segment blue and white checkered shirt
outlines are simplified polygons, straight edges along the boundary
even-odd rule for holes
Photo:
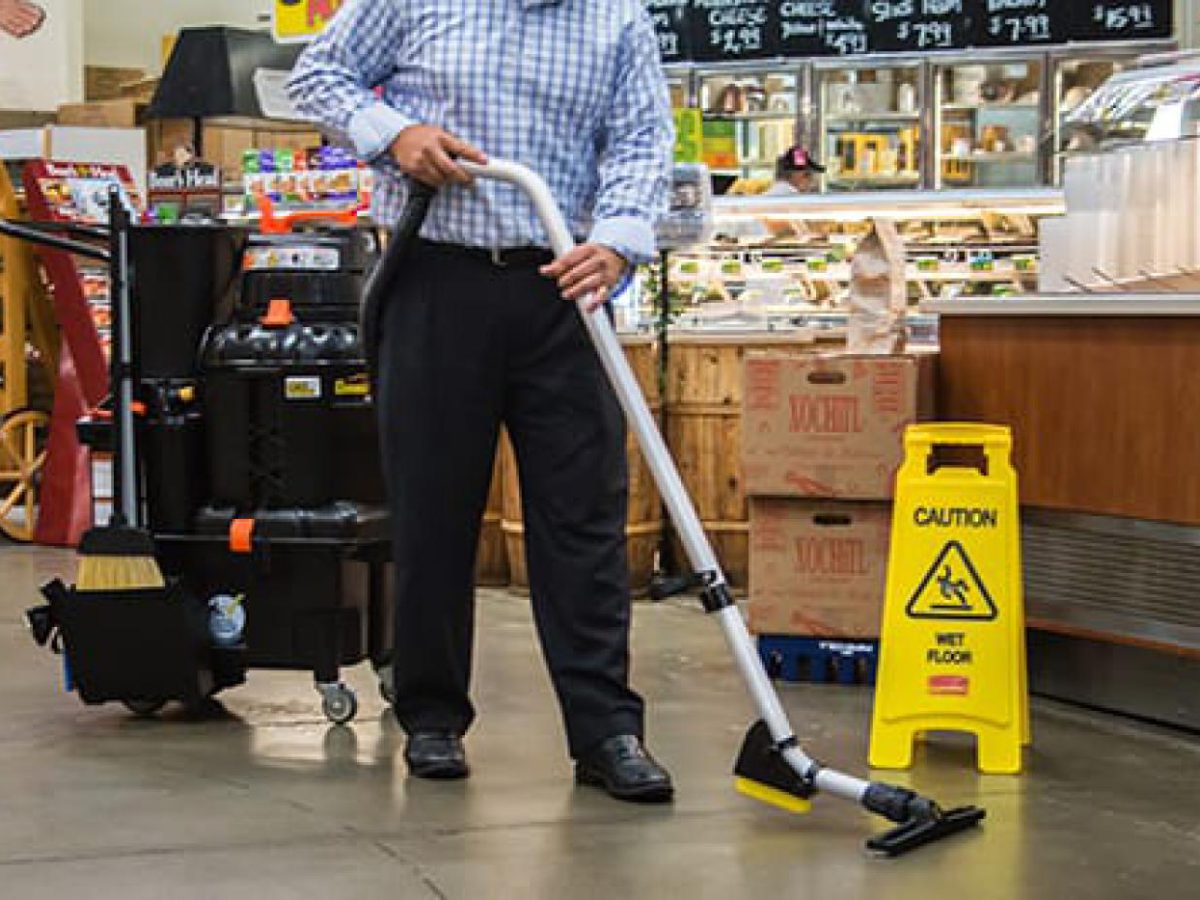
[[[655,33],[641,0],[349,0],[324,34],[305,51],[290,81],[290,93],[301,112],[347,136],[361,157],[374,163],[381,177],[374,215],[384,224],[398,218],[405,186],[387,152],[399,132],[413,124],[437,125],[493,156],[522,162],[546,178],[576,235],[610,247],[635,263],[649,260],[654,251],[653,223],[665,208],[672,166],[673,133],[670,103]],[[549,245],[530,203],[514,186],[483,181],[473,187],[449,186],[436,198],[422,235],[429,239],[485,248]]]

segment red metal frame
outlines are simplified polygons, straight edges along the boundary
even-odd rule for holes
[[[65,251],[38,247],[37,254],[53,286],[54,308],[62,336],[62,353],[52,415],[47,458],[40,494],[40,507],[35,539],[38,543],[59,546],[75,546],[86,529],[92,525],[92,491],[90,461],[87,450],[79,443],[75,423],[102,402],[109,389],[108,361],[84,291],[80,269],[75,258]],[[87,217],[61,191],[61,184],[72,179],[98,179],[119,182],[136,206],[140,206],[140,197],[131,175],[126,167],[36,160],[26,164],[23,175],[29,213],[32,220],[103,224]]]

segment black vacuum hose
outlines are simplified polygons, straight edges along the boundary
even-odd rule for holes
[[[393,231],[386,250],[367,283],[361,309],[361,334],[372,382],[377,384],[382,320],[384,310],[426,218],[436,190],[420,182],[412,181],[409,188],[407,202]]]

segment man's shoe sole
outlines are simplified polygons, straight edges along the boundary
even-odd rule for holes
[[[576,784],[601,788],[616,799],[628,802],[649,804],[670,802],[674,795],[673,785],[669,784],[646,785],[627,788],[620,788],[610,785],[599,773],[583,767],[578,767],[575,776]]]
[[[408,763],[410,774],[414,777],[429,780],[438,780],[445,781],[466,779],[469,775],[469,767],[463,764],[445,762],[441,763],[432,763],[416,765]]]

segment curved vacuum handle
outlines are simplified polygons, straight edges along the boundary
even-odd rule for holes
[[[500,181],[512,184],[524,192],[534,205],[536,213],[547,233],[552,249],[556,256],[562,256],[575,248],[576,242],[548,185],[540,175],[521,164],[501,159],[491,159],[487,164],[483,165],[460,159],[458,163],[463,170],[474,177]]]
[[[633,371],[628,363],[612,322],[602,310],[588,311],[588,298],[582,298],[578,305],[584,324],[645,457],[695,572],[711,592],[729,594],[726,579],[697,513]],[[528,196],[547,234],[554,254],[561,257],[577,246],[570,229],[548,185],[540,175],[521,164],[493,158],[485,166],[459,159],[459,165],[471,176],[511,183]]]
[[[384,306],[426,219],[437,190],[423,183],[411,180],[406,204],[389,240],[386,250],[368,281],[362,306],[361,319],[361,338],[366,353],[369,371],[373,381],[377,376],[381,336],[380,331]]]

